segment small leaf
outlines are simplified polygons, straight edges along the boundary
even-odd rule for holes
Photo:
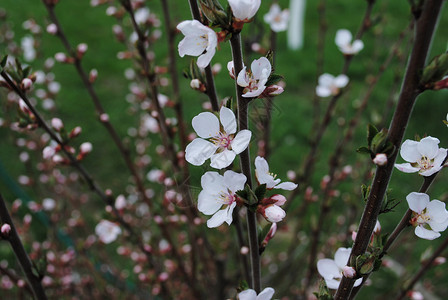
[[[257,187],[255,191],[255,195],[258,201],[264,200],[263,199],[266,193],[266,184],[262,184]]]
[[[371,155],[372,154],[370,150],[366,147],[364,146],[359,148],[355,151],[361,154],[367,154]]]
[[[370,124],[368,125],[367,136],[368,145],[370,148],[373,139],[374,137],[378,132],[378,130],[374,125]]]
[[[246,190],[239,190],[234,193],[240,198],[246,202],[250,202],[248,200],[248,194]]]
[[[271,74],[268,80],[265,85],[268,86],[273,85],[284,79],[285,78],[281,75],[277,74]]]
[[[0,63],[0,65],[2,69],[5,68],[8,58],[8,55],[5,55],[2,59]]]

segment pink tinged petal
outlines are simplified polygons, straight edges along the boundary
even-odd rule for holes
[[[236,132],[237,126],[235,115],[232,110],[228,108],[223,106],[220,110],[220,121],[223,127],[225,132],[228,134],[233,134]]]
[[[236,156],[235,152],[225,149],[224,151],[220,153],[216,153],[211,156],[211,162],[210,166],[217,169],[221,169],[225,168],[231,164],[235,158]]]
[[[406,173],[412,173],[420,171],[420,168],[412,167],[413,166],[409,163],[404,163],[402,164],[395,164],[395,167],[399,170]]]
[[[251,65],[251,70],[254,77],[254,78],[259,79],[263,77],[267,77],[270,75],[272,68],[271,70],[271,65],[269,61],[266,57],[262,57],[258,59],[253,61]]]
[[[297,188],[298,185],[292,182],[285,182],[281,183],[275,186],[274,188],[278,189],[289,190],[287,191],[294,190],[296,188]]]
[[[193,128],[200,138],[209,138],[214,137],[219,135],[220,130],[220,126],[218,118],[212,113],[210,112],[203,112],[193,118],[192,123]]]
[[[207,219],[207,226],[210,228],[214,228],[219,226],[226,222],[227,218],[227,208],[226,208],[216,212],[208,221]]]
[[[420,152],[418,151],[417,146],[420,143],[412,140],[406,140],[402,145],[400,150],[400,154],[401,156],[404,160],[412,163],[420,160],[422,156]]]
[[[231,144],[232,150],[236,153],[234,154],[239,154],[247,148],[250,142],[252,133],[251,132],[251,131],[244,129],[246,130],[243,130],[239,131],[232,141]]]
[[[421,155],[421,156],[425,156],[430,159],[431,159],[435,158],[438,153],[439,148],[438,145],[441,142],[436,138],[434,138],[429,136],[420,140],[420,141],[417,146],[417,149]]]
[[[276,205],[269,205],[265,210],[265,214],[266,218],[269,222],[276,223],[282,221],[285,216],[286,216],[286,212],[280,207]]]
[[[198,210],[204,214],[207,215],[212,215],[216,213],[222,206],[222,203],[221,203],[217,201],[217,197],[219,197],[219,195],[214,195],[205,190],[203,190],[199,193],[198,200]]]
[[[337,266],[341,269],[348,264],[348,260],[352,249],[350,248],[344,248],[342,247],[338,249],[335,254],[335,262]]]
[[[242,87],[247,87],[249,84],[250,83],[248,78],[247,77],[246,67],[244,67],[239,73],[237,79],[237,84]]]
[[[429,203],[430,200],[428,195],[424,193],[422,193],[412,192],[406,196],[406,199],[411,210],[419,214],[426,208]]]
[[[227,67],[230,77],[235,78],[234,64],[233,61],[229,61],[227,65]]]
[[[319,85],[319,86],[316,87],[316,95],[323,98],[331,96],[332,93],[330,88],[327,88],[329,87]]]
[[[238,294],[238,298],[241,300],[256,300],[257,295],[255,291],[252,289],[248,289],[243,291]]]
[[[259,87],[255,90],[247,92],[242,95],[242,97],[247,98],[254,98],[260,96],[266,88],[266,86],[257,86]]]
[[[325,279],[331,279],[341,277],[340,270],[338,266],[336,265],[335,261],[331,259],[326,258],[324,259],[319,259],[317,263],[317,268],[320,275]]]
[[[211,194],[219,194],[222,192],[227,192],[227,187],[225,183],[224,177],[217,172],[214,172],[210,171],[201,176],[201,187],[205,190],[209,192]]]
[[[273,295],[274,295],[275,291],[273,288],[267,287],[257,296],[256,300],[268,300],[272,299]]]
[[[355,287],[359,286],[362,282],[363,278],[360,278],[356,280],[354,284],[354,288]]]
[[[340,88],[344,88],[348,83],[349,82],[349,78],[346,75],[342,74],[340,75],[338,75],[334,80],[334,85]]]
[[[364,43],[360,40],[355,40],[352,45],[352,52],[355,54],[361,51],[364,47]]]
[[[426,229],[421,226],[417,226],[415,229],[415,234],[419,237],[428,240],[433,240],[441,236],[441,234],[432,230],[430,230]]]
[[[344,47],[343,46],[348,44],[351,43],[352,37],[352,35],[350,31],[346,29],[341,29],[337,31],[335,39],[335,43],[340,47]]]
[[[318,85],[320,86],[324,86],[328,87],[332,85],[335,79],[336,78],[332,75],[328,73],[323,73],[325,74],[320,75],[318,81]]]
[[[209,158],[214,154],[217,148],[214,144],[200,138],[195,138],[191,143],[187,145],[185,152],[185,159],[190,163],[196,166],[200,166]]]
[[[239,190],[243,190],[247,179],[245,175],[243,174],[234,172],[234,171],[229,170],[224,173],[223,179],[224,177],[224,182],[226,186],[231,192],[235,192]]]

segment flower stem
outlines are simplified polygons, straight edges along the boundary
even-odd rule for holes
[[[43,299],[47,299],[45,292],[41,284],[41,278],[35,275],[33,271],[33,266],[32,262],[30,258],[26,252],[18,234],[14,225],[3,198],[0,193],[0,219],[2,223],[9,224],[11,228],[11,230],[6,238],[9,242],[28,280],[29,286],[32,290],[35,299],[41,300]]]
[[[251,262],[252,284],[252,288],[258,293],[261,289],[261,278],[260,261],[256,214],[247,209],[247,221],[249,237],[249,242]],[[248,128],[249,121],[248,120],[248,109],[249,99],[242,98],[243,88],[238,85],[235,78],[236,93],[238,104],[238,125],[240,131]],[[230,41],[232,52],[232,57],[234,64],[235,76],[243,69],[243,62],[240,32],[237,33],[233,33]],[[240,155],[240,163],[243,174],[246,176],[249,187],[252,188],[250,157],[249,148],[246,148]]]
[[[371,237],[392,172],[399,148],[413,108],[416,98],[422,92],[419,88],[420,72],[424,67],[428,54],[431,42],[443,1],[444,0],[428,0],[423,5],[421,12],[415,14],[416,20],[416,26],[415,41],[409,61],[396,110],[389,129],[388,139],[395,147],[398,150],[388,158],[388,164],[383,167],[377,167],[375,177],[371,186],[371,191],[367,201],[356,238],[349,261],[366,252]],[[348,299],[352,290],[355,279],[343,277],[335,296],[337,300]]]

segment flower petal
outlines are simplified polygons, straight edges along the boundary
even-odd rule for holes
[[[340,247],[342,248],[338,248],[335,254],[335,262],[337,266],[341,269],[348,264],[348,262],[352,248],[346,248]]]
[[[362,282],[363,278],[360,278],[356,280],[354,284],[354,288],[355,287],[359,286]]]
[[[239,190],[243,190],[245,184],[247,180],[246,176],[244,174],[233,172],[235,171],[227,170],[224,174],[223,179],[224,177],[224,182],[226,186],[231,192],[235,192]]]
[[[422,156],[421,153],[418,151],[417,146],[420,143],[412,140],[406,140],[402,145],[400,150],[400,154],[402,158],[406,161],[411,162],[411,163],[416,162],[421,159]]]
[[[257,296],[256,300],[268,300],[272,299],[273,295],[274,295],[275,291],[273,288],[269,287],[267,287]]]
[[[202,54],[206,48],[206,41],[202,38],[198,36],[186,37],[182,40],[179,42],[178,47],[179,54],[182,58],[186,55],[194,56],[198,56]]]
[[[340,277],[340,270],[336,264],[334,260],[326,258],[324,259],[319,259],[317,263],[317,268],[320,275],[325,279],[330,279]]]
[[[190,163],[196,166],[202,165],[206,160],[212,156],[215,152],[217,148],[214,144],[200,138],[196,138],[189,144],[187,146],[185,150],[185,159]]]
[[[420,140],[420,141],[417,146],[417,149],[421,155],[421,156],[425,156],[430,159],[431,159],[435,158],[438,153],[439,148],[438,145],[441,142],[436,138],[434,138],[429,136]]]
[[[335,38],[335,43],[340,47],[341,47],[350,43],[351,43],[352,37],[352,35],[350,31],[346,29],[341,29],[337,31]]]
[[[283,182],[275,186],[274,187],[274,188],[279,189],[287,190],[291,191],[289,190],[294,190],[298,185],[292,182]]]
[[[226,209],[227,216],[225,221],[228,225],[232,225],[231,224],[233,220],[233,211],[236,206],[236,202],[233,202],[231,205],[226,208]]]
[[[323,73],[325,74],[320,75],[318,80],[318,84],[319,86],[323,86],[330,87],[333,83],[335,79],[336,78],[332,75],[328,73]]]
[[[242,87],[247,87],[249,85],[250,81],[247,77],[246,67],[243,67],[243,68],[239,73],[237,77],[237,84]]]
[[[226,208],[216,212],[208,221],[207,219],[207,226],[210,228],[214,228],[219,226],[226,222],[227,218],[227,208]]]
[[[228,166],[232,163],[236,156],[235,152],[225,149],[224,151],[220,153],[216,153],[211,156],[211,162],[210,166],[217,169],[222,169]]]
[[[320,85],[316,87],[316,95],[323,98],[331,96],[331,89],[325,86],[322,86]]]
[[[361,51],[364,47],[364,43],[360,40],[355,40],[352,45],[352,50],[353,54],[355,54]]]
[[[193,118],[192,123],[193,128],[198,135],[202,138],[209,138],[214,137],[219,135],[220,129],[219,121],[218,119],[213,113],[209,112],[202,112]]]
[[[243,291],[238,294],[238,298],[241,300],[252,300],[256,299],[257,295],[255,291],[252,289],[248,289]]]
[[[341,74],[342,75],[338,75],[334,80],[334,85],[340,88],[343,88],[348,84],[349,80],[348,76]]]
[[[197,66],[201,68],[206,68],[210,63],[216,51],[216,50],[214,47],[213,49],[207,50],[207,52],[199,56],[197,62]]]
[[[205,190],[209,192],[211,194],[219,194],[222,192],[227,192],[227,187],[225,183],[224,177],[217,172],[214,172],[210,171],[201,176],[201,187]]]
[[[234,138],[231,143],[232,150],[237,154],[239,154],[247,148],[250,142],[252,133],[251,132],[251,131],[245,129],[238,132],[236,136]]]
[[[419,237],[428,240],[433,240],[441,236],[441,234],[432,230],[430,230],[426,229],[421,226],[417,226],[415,229],[415,234]]]
[[[421,213],[427,206],[430,200],[428,195],[424,193],[422,193],[412,192],[406,196],[406,199],[411,210],[417,213]]]
[[[412,167],[413,166],[409,163],[404,163],[402,164],[395,164],[394,166],[399,170],[406,173],[412,173],[420,171],[420,168]]]
[[[253,75],[255,79],[268,78],[270,74],[272,69],[269,61],[266,57],[262,57],[258,59],[253,61],[251,65],[251,70]],[[262,71],[267,70],[264,72]]]
[[[214,195],[205,190],[203,190],[199,193],[198,200],[198,210],[204,214],[207,215],[212,215],[216,213],[222,206],[222,203],[218,202],[216,198],[220,195]]]
[[[223,127],[225,132],[228,134],[232,134],[236,132],[237,126],[235,115],[232,110],[228,108],[223,106],[220,110],[220,121]]]

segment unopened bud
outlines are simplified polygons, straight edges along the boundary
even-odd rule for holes
[[[93,145],[89,142],[85,142],[80,145],[80,149],[81,153],[86,154],[91,152],[93,147],[91,146]]]
[[[373,163],[379,166],[384,166],[386,165],[388,160],[387,159],[387,155],[383,153],[378,153],[373,160]]]
[[[275,201],[275,205],[280,206],[284,205],[287,199],[283,195],[277,194],[276,194],[272,196],[271,195],[270,199]]]
[[[50,146],[48,146],[43,149],[43,158],[46,159],[50,159],[56,152],[54,148]]]
[[[109,117],[108,114],[104,113],[100,115],[100,121],[104,123],[109,121]]]
[[[70,133],[69,137],[72,138],[76,137],[80,135],[82,131],[82,128],[79,126],[78,126],[74,128]]]
[[[349,278],[353,278],[356,274],[356,270],[355,272],[354,268],[348,266],[344,266],[342,270],[343,276]]]
[[[51,126],[57,131],[59,131],[64,128],[64,125],[61,119],[57,118],[53,118],[51,121]]]
[[[52,23],[48,25],[46,29],[46,31],[50,34],[54,35],[57,34],[58,29],[56,25],[57,24]]]
[[[67,61],[67,57],[65,53],[59,52],[55,54],[55,60],[59,62],[65,62]]]
[[[10,225],[5,223],[5,224],[2,225],[0,231],[3,234],[1,235],[8,236],[11,230],[11,226]]]
[[[27,78],[23,79],[21,84],[23,89],[25,90],[29,90],[31,87],[33,83],[31,79]]]
[[[193,79],[192,81],[191,79],[190,86],[190,87],[196,90],[200,88],[201,83],[199,79]]]
[[[89,79],[90,83],[94,83],[96,80],[98,76],[98,71],[96,69],[92,69],[89,74]]]

